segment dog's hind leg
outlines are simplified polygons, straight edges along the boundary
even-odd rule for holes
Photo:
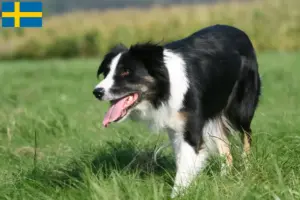
[[[232,93],[229,104],[228,104],[225,112],[228,119],[235,128],[242,134],[241,139],[243,140],[244,148],[244,155],[248,155],[250,151],[251,141],[251,123],[258,105],[258,103],[261,91],[261,82],[258,71],[258,65],[256,59],[254,55],[247,57],[243,57],[243,65],[240,76]]]
[[[221,156],[225,158],[226,162],[226,164],[222,163],[221,168],[221,174],[224,175],[231,169],[233,160],[230,149],[230,144],[226,136],[224,134],[224,137],[220,138],[216,138],[215,141],[218,151]]]
[[[222,175],[226,174],[229,169],[230,169],[232,165],[232,161],[233,161],[230,149],[230,143],[227,137],[229,134],[229,130],[231,130],[231,128],[225,117],[221,116],[220,117],[216,117],[207,122],[207,123],[204,129],[204,133],[206,140],[206,144],[208,147],[212,147],[214,145],[210,144],[213,142],[219,155],[224,158],[226,163],[222,163],[221,169],[221,173]]]

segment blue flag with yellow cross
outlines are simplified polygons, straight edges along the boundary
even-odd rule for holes
[[[12,27],[31,28],[36,27],[34,28],[42,27],[43,24],[42,19],[43,15],[42,10],[42,2],[21,2],[17,1],[19,2],[2,2],[2,27],[6,28],[7,27]]]

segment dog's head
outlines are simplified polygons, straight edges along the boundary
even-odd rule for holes
[[[123,45],[118,45],[112,48],[105,56],[98,70],[97,75],[103,74],[104,78],[94,89],[93,93],[97,99],[105,101],[110,101],[111,105],[104,118],[103,125],[106,126],[112,122],[122,121],[124,119],[143,101],[147,101],[156,107],[168,97],[169,91],[169,79],[167,70],[164,64],[164,50],[162,46],[149,43],[144,44],[138,44],[127,48]]]

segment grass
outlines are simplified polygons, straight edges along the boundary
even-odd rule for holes
[[[60,200],[71,199],[131,200],[152,199],[160,200],[169,198],[175,170],[175,166],[170,148],[165,149],[158,157],[157,163],[153,161],[153,151],[166,140],[165,134],[155,135],[148,132],[144,125],[132,122],[111,125],[109,129],[104,129],[100,124],[107,105],[99,102],[92,95],[92,90],[96,82],[96,69],[100,60],[88,59],[78,59],[66,61],[57,60],[45,61],[0,62],[0,82],[1,86],[0,109],[0,199]],[[245,200],[260,199],[280,199],[293,200],[300,199],[300,92],[300,68],[300,58],[298,53],[264,53],[259,55],[260,70],[263,81],[263,92],[260,105],[253,122],[254,142],[247,169],[239,156],[238,142],[234,142],[232,149],[234,153],[234,170],[228,175],[221,177],[218,157],[211,160],[207,168],[199,177],[196,183],[182,199],[241,199]],[[35,133],[38,139],[35,143]]]
[[[0,58],[5,59],[38,59],[60,57],[65,58],[80,57],[90,57],[102,55],[113,45],[121,42],[129,45],[138,42],[151,40],[157,42],[166,42],[184,37],[204,27],[215,24],[226,24],[235,26],[247,32],[254,44],[257,50],[262,51],[268,50],[283,51],[298,51],[300,48],[300,26],[298,22],[300,21],[300,0],[258,0],[240,3],[236,1],[211,5],[196,4],[194,5],[178,5],[162,7],[157,6],[145,9],[130,8],[121,10],[114,10],[102,11],[94,10],[83,12],[76,12],[68,13],[57,16],[45,17],[43,20],[43,28],[37,29],[0,29]]]

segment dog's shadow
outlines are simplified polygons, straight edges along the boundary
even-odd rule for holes
[[[43,169],[38,166],[33,170],[25,175],[27,180],[31,180],[36,183],[37,181],[41,185],[50,185],[54,187],[64,187],[77,186],[78,183],[83,183],[87,172],[109,179],[112,173],[132,173],[136,174],[142,178],[146,178],[152,175],[156,175],[162,177],[166,183],[172,185],[175,174],[176,168],[172,153],[164,150],[163,152],[159,153],[156,160],[154,159],[155,149],[152,144],[137,144],[131,140],[125,140],[127,141],[115,142],[108,142],[103,146],[93,150],[92,151],[82,152],[81,155],[75,158],[64,166],[55,168]],[[218,159],[213,160],[206,168],[205,173],[208,175],[213,175],[217,168],[218,170],[220,165]]]
[[[154,156],[155,150],[152,145],[147,146],[137,145],[132,142],[122,141],[124,142],[109,142],[102,148],[95,152],[83,152],[79,158],[73,160],[63,167],[55,168],[57,169],[41,170],[38,167],[28,174],[27,173],[27,178],[45,184],[54,186],[67,187],[82,181],[87,170],[95,175],[99,174],[105,178],[109,178],[112,172],[129,173],[137,173],[142,179],[150,175],[155,175],[164,176],[167,182],[171,183],[171,178],[175,170],[175,165],[172,154],[160,154],[155,161]]]

